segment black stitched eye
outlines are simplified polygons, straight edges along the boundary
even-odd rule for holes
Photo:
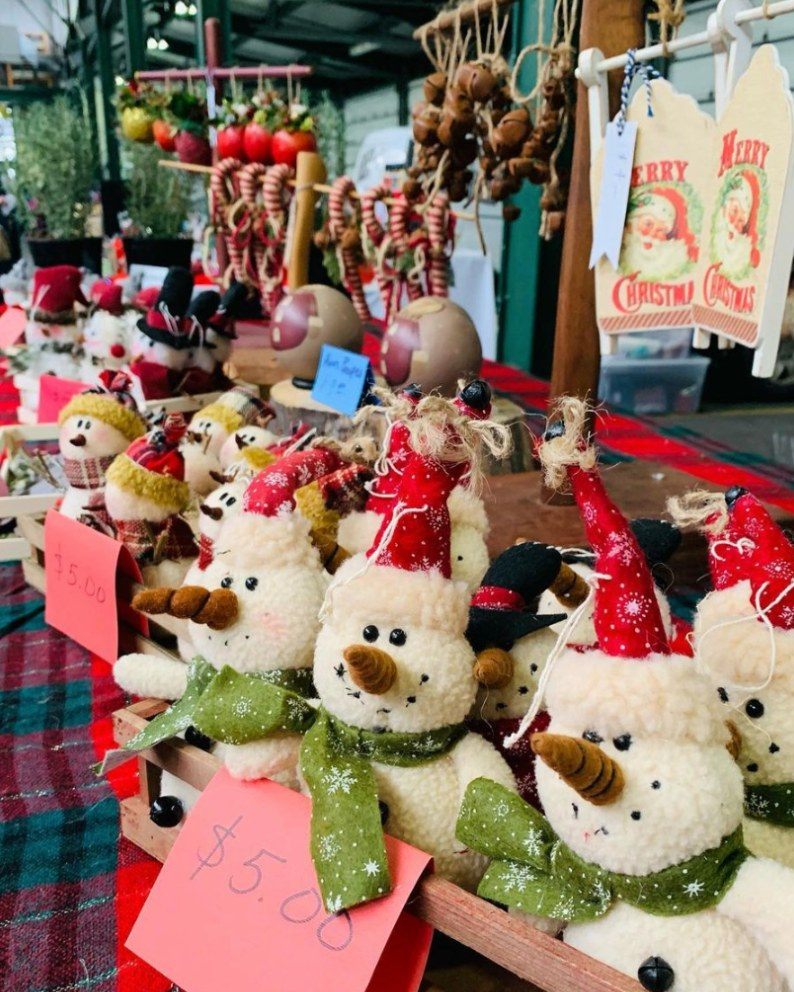
[[[531,663],[530,668],[531,673],[535,673],[538,669],[538,665],[535,663]]]
[[[429,681],[429,675],[425,674],[422,674],[420,678],[420,683],[425,683]]]
[[[657,780],[654,780],[651,784],[652,789],[657,790],[661,788],[661,782]]]
[[[519,686],[518,691],[518,693],[522,695],[527,694],[529,690],[527,686]]]
[[[220,585],[222,588],[227,589],[232,585],[232,579],[230,576],[226,576],[221,580]]]
[[[752,773],[756,773],[759,769],[759,765],[753,761],[746,766],[748,771]]]
[[[231,496],[227,498],[226,502],[229,507],[235,504],[236,502],[236,497]]]
[[[613,739],[613,744],[618,751],[627,751],[630,747],[632,743],[632,739],[630,734],[623,734]]]
[[[256,590],[259,581],[258,578],[252,576],[245,579],[245,584],[246,588],[250,591]]]
[[[399,628],[395,628],[390,633],[389,640],[392,645],[401,646],[406,643],[407,637],[405,631]]]
[[[363,629],[362,634],[364,640],[371,643],[377,640],[379,635],[379,631],[377,627],[373,625],[368,625]]]
[[[583,739],[595,744],[599,744],[603,742],[603,738],[594,730],[586,730],[582,735]]]
[[[719,699],[724,703],[726,703],[730,700],[727,692],[724,687],[718,687],[717,691]]]
[[[763,716],[765,711],[764,704],[759,700],[754,698],[747,701],[745,705],[745,711],[748,716],[753,719],[757,719]]]

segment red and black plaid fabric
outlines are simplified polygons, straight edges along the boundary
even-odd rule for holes
[[[65,475],[71,487],[78,489],[98,489],[105,485],[105,476],[108,468],[115,458],[115,454],[98,458],[74,459],[63,459]]]
[[[117,539],[123,542],[136,561],[159,563],[165,559],[176,560],[195,557],[198,553],[198,549],[193,532],[188,523],[181,517],[171,516],[158,525],[142,520],[128,520],[114,521]]]

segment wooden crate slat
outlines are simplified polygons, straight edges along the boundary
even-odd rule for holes
[[[0,561],[20,561],[28,557],[31,552],[31,547],[29,543],[24,537],[13,537],[0,538]]]

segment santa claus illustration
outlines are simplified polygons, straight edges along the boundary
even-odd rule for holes
[[[627,275],[636,274],[641,279],[655,282],[674,279],[691,269],[698,256],[697,236],[690,226],[690,204],[695,192],[685,188],[685,183],[676,186],[660,185],[644,186],[633,191],[625,224],[620,260],[620,271]]]
[[[757,268],[760,261],[760,243],[762,235],[759,222],[759,215],[763,196],[760,179],[761,174],[753,169],[746,167],[729,171],[719,195],[720,201],[714,217],[712,232],[712,260],[720,263],[720,273],[733,280],[745,278],[753,268]]]

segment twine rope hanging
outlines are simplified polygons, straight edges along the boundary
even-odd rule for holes
[[[648,14],[648,20],[657,22],[659,26],[659,37],[664,57],[668,58],[668,43],[677,36],[680,27],[685,19],[684,0],[654,0],[657,10]],[[764,9],[769,1],[764,0]]]

